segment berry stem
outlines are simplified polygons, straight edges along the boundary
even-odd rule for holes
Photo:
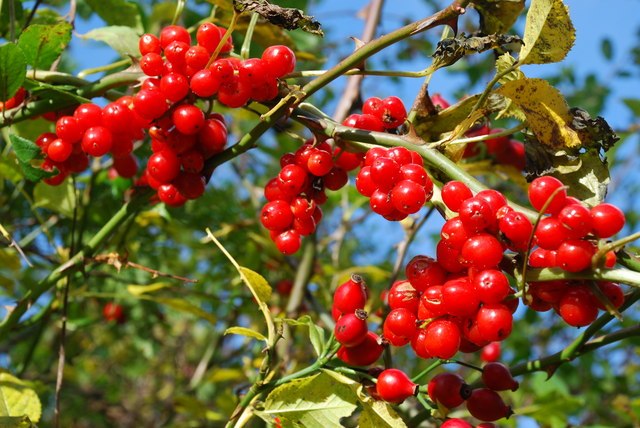
[[[246,31],[244,40],[241,49],[240,55],[243,60],[249,58],[250,51],[253,35],[259,16],[260,15],[256,13],[252,13],[251,18]]]
[[[563,279],[587,279],[599,281],[608,281],[624,283],[636,288],[640,288],[640,273],[625,268],[611,269],[599,269],[589,270],[573,273],[565,271],[559,268],[529,268],[526,275],[525,282],[549,281]]]
[[[425,376],[440,366],[446,363],[448,361],[444,360],[437,360],[430,365],[425,369],[416,375],[411,378],[411,381],[415,383],[419,383],[420,380]]]
[[[607,253],[607,252],[615,250],[622,247],[627,244],[632,242],[640,238],[640,231],[639,231],[630,235],[615,241],[610,242],[604,245],[596,252],[592,258],[592,266],[599,266],[602,259]]]

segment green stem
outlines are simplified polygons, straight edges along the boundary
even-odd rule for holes
[[[49,290],[60,280],[81,268],[84,264],[85,259],[93,256],[96,252],[128,218],[135,215],[147,204],[149,196],[147,192],[143,192],[135,197],[132,201],[122,206],[114,215],[92,238],[85,247],[78,252],[68,261],[59,267],[33,287],[19,300],[13,309],[0,324],[0,341],[6,338],[8,334],[19,321],[22,316],[43,294]]]
[[[77,77],[83,79],[87,76],[98,73],[102,72],[109,71],[131,64],[131,58],[126,58],[112,63],[97,67],[85,69],[78,73]]]
[[[601,247],[592,258],[592,266],[600,266],[600,260],[605,256],[607,252],[620,248],[627,244],[632,242],[640,238],[640,231],[632,234],[612,242],[606,244]]]
[[[437,360],[425,369],[413,377],[412,377],[411,381],[415,383],[419,383],[420,379],[421,379],[428,374],[440,366],[446,363],[446,360]]]
[[[640,273],[625,268],[611,269],[602,269],[586,270],[581,272],[571,273],[558,268],[529,268],[524,279],[525,282],[540,281],[548,281],[566,279],[580,279],[585,280],[608,281],[623,283],[635,287],[640,287]]]
[[[286,308],[286,313],[288,317],[297,312],[303,298],[305,289],[312,275],[316,256],[316,244],[313,236],[310,236],[304,246],[302,257],[295,276],[294,283]]]
[[[251,44],[255,27],[259,18],[259,14],[255,13],[252,13],[251,18],[249,23],[245,34],[245,38],[242,45],[240,54],[241,58],[245,59],[249,58]]]
[[[570,361],[583,354],[622,339],[633,336],[640,335],[640,326],[622,329],[614,333],[592,340],[589,340],[608,323],[615,317],[609,313],[604,313],[587,328],[570,344],[563,350],[552,355],[517,365],[511,368],[512,375],[516,376],[535,371],[542,371],[548,368],[555,370],[560,365]],[[621,313],[640,299],[640,289],[635,289],[625,300],[624,304],[618,309]]]
[[[301,89],[304,94],[303,99],[305,99],[351,69],[356,68],[368,58],[385,48],[399,41],[437,26],[449,23],[455,19],[464,12],[464,8],[471,0],[455,0],[449,6],[422,20],[414,22],[373,40],[357,49],[350,55],[344,59],[325,73],[310,82]]]

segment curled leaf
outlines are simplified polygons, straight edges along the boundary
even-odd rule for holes
[[[324,36],[320,23],[311,16],[305,15],[301,10],[293,8],[286,8],[271,4],[267,1],[247,0],[234,0],[234,9],[238,12],[251,11],[257,13],[271,23],[280,27],[290,30],[298,29],[321,36]]]
[[[497,34],[481,37],[470,37],[463,34],[457,37],[445,39],[439,42],[433,55],[434,59],[432,67],[433,70],[450,65],[467,55],[479,53],[494,49],[508,45],[522,45],[521,37],[513,35]]]

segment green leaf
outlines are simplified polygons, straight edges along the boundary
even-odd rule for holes
[[[58,213],[67,218],[72,218],[75,205],[75,190],[72,181],[67,178],[63,183],[57,186],[51,186],[43,182],[37,183],[34,189],[34,207],[46,208]]]
[[[139,35],[133,28],[126,26],[108,26],[105,27],[94,29],[83,35],[79,35],[80,38],[95,40],[103,42],[107,44],[121,55],[125,57],[129,56],[138,57],[140,56],[138,45]]]
[[[52,64],[61,54],[71,40],[72,26],[67,22],[61,22],[55,25],[49,25],[37,24],[31,25],[19,36],[18,45],[22,50],[26,58],[28,64],[35,69],[49,69]]]
[[[247,286],[253,290],[261,302],[267,302],[271,299],[272,290],[270,286],[264,277],[256,272],[250,269],[241,266],[239,270]]]
[[[28,180],[36,182],[44,178],[50,177],[57,174],[57,172],[47,172],[32,165],[32,162],[37,159],[42,154],[40,149],[35,143],[11,133],[10,139],[19,165],[25,178]]]
[[[262,334],[254,330],[247,328],[238,326],[234,326],[226,329],[223,335],[232,334],[241,335],[261,340],[266,342],[267,338]]]
[[[309,330],[309,338],[314,349],[317,355],[320,356],[324,352],[325,348],[325,330],[316,324],[314,322],[309,315],[304,315],[296,320],[292,319],[284,319],[283,321],[290,325],[299,326],[307,326]]]
[[[10,6],[13,6],[15,19],[13,26],[14,35],[17,36],[21,30],[23,25],[24,11],[21,0],[2,0],[0,3],[0,38],[12,39],[11,32],[11,19]]]
[[[18,160],[22,162],[28,162],[37,158],[38,158],[41,153],[41,149],[33,142],[24,138],[18,136],[14,134],[10,134],[10,139],[15,153]]]
[[[473,7],[477,10],[481,17],[481,29],[483,34],[502,34],[507,33],[514,23],[524,7],[525,0],[473,0]]]
[[[26,59],[21,49],[15,43],[8,43],[0,47],[0,101],[4,101],[10,99],[22,85],[25,79],[26,67]]]
[[[27,416],[30,421],[37,423],[40,419],[42,410],[40,401],[35,391],[26,383],[6,372],[0,373],[0,417],[20,417]]]
[[[313,376],[297,379],[280,386],[275,389],[268,395],[264,405],[264,413],[280,417],[284,421],[299,426],[303,426],[307,428],[341,428],[342,426],[339,422],[340,418],[350,416],[356,408],[357,396],[351,387],[340,382],[325,372],[322,372]]]
[[[122,25],[130,27],[142,32],[143,28],[139,9],[136,4],[123,0],[86,0],[86,3],[109,25]]]
[[[532,0],[526,19],[524,38],[524,45],[521,50],[519,59],[521,64],[540,64],[557,62],[564,59],[573,46],[575,39],[575,30],[569,16],[567,6],[560,0]]]

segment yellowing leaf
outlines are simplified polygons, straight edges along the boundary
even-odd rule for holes
[[[223,335],[231,334],[235,334],[253,338],[267,342],[267,338],[262,334],[254,330],[243,327],[235,326],[226,329]]]
[[[26,383],[6,372],[0,373],[0,417],[20,417],[27,416],[31,422],[39,422],[42,412],[41,403],[35,391]]]
[[[259,300],[263,302],[268,302],[270,299],[272,291],[271,287],[263,276],[252,270],[241,266],[240,271],[244,278],[248,286],[253,289]]]
[[[154,292],[160,290],[164,288],[170,287],[170,283],[164,283],[157,283],[146,285],[138,285],[132,284],[127,286],[127,291],[135,296],[139,296],[143,294],[148,293]]]
[[[264,405],[264,413],[278,417],[285,422],[298,426],[303,426],[307,428],[341,428],[342,426],[339,422],[340,418],[350,416],[356,408],[357,397],[351,387],[340,382],[325,372],[322,372],[313,376],[297,379],[280,386],[275,389],[268,395]]]
[[[531,5],[527,14],[524,36],[524,45],[521,50],[519,59],[521,64],[540,64],[557,62],[564,59],[573,46],[575,39],[575,30],[569,16],[567,6],[560,0],[532,0]]]
[[[363,403],[363,409],[359,419],[359,427],[364,428],[370,427],[383,428],[406,428],[407,426],[400,416],[394,410],[389,403],[382,401],[370,399],[369,401]]]
[[[530,128],[541,143],[552,147],[580,147],[581,142],[576,132],[568,126],[572,120],[566,101],[560,92],[543,79],[521,79],[506,83],[495,91],[499,94],[510,99],[523,111]]]
[[[211,371],[211,375],[207,377],[207,381],[211,383],[215,383],[232,381],[236,381],[240,379],[244,379],[246,374],[240,369],[235,369],[229,368],[219,367]]]
[[[0,428],[37,428],[35,424],[34,425],[26,415],[22,417],[0,417]]]
[[[516,20],[520,13],[524,7],[525,0],[473,0],[473,7],[479,12],[482,17],[481,23],[482,33],[487,34],[502,34],[507,33]]]

